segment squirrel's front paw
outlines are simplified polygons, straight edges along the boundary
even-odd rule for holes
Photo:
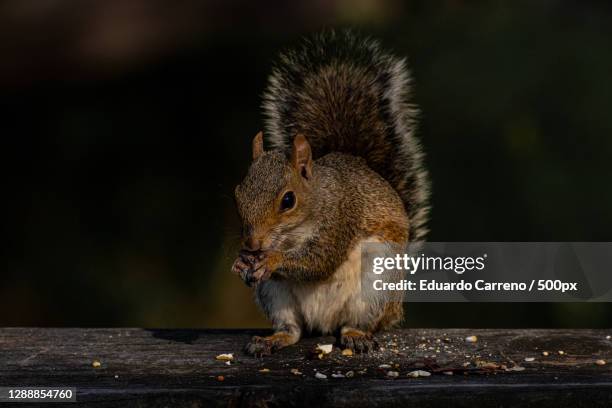
[[[240,276],[240,277],[248,286],[252,286],[262,279],[265,268],[262,264],[262,254],[253,253],[242,251],[232,266],[232,271]]]
[[[346,328],[342,330],[340,337],[340,345],[344,348],[350,349],[357,353],[365,353],[369,351],[373,351],[377,349],[378,345],[376,341],[371,334],[357,329],[351,329]]]
[[[244,282],[249,286],[252,286],[263,280],[268,279],[271,273],[271,270],[269,266],[269,259],[267,255],[261,252],[254,253],[252,252],[242,251],[232,266],[232,270],[239,275]]]

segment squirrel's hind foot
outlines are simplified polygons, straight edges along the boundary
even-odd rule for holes
[[[265,355],[269,355],[283,348],[296,343],[298,339],[293,334],[286,332],[277,332],[272,335],[264,337],[257,336],[253,336],[250,342],[245,345],[244,350],[246,353],[257,357],[261,357]]]
[[[342,348],[353,350],[356,353],[366,353],[378,349],[378,344],[371,333],[352,328],[346,328],[346,327],[341,330],[339,342]]]

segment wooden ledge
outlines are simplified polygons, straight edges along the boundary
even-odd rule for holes
[[[537,330],[403,329],[377,334],[382,350],[365,355],[344,356],[338,348],[320,358],[313,351],[317,344],[333,343],[334,337],[309,338],[272,356],[257,358],[244,355],[241,348],[252,335],[266,335],[266,331],[244,330],[189,330],[4,328],[0,330],[0,386],[53,386],[76,387],[78,402],[98,407],[115,406],[318,406],[327,405],[361,407],[416,404],[420,407],[453,405],[468,406],[518,406],[536,403],[540,406],[612,406],[612,343],[607,330]],[[229,363],[215,359],[219,354],[233,353],[234,360]],[[414,378],[407,374],[417,370],[426,371],[432,375]],[[316,372],[326,375],[326,379],[315,378]],[[476,341],[466,341],[469,336],[476,336]]]

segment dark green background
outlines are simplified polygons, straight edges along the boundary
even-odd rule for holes
[[[437,241],[612,241],[612,80],[612,8],[609,4],[572,1],[410,2],[365,0],[317,2],[89,1],[48,2],[9,0],[0,5],[0,123],[5,239],[0,296],[0,325],[223,327],[259,326],[265,324],[244,285],[228,272],[238,244],[238,224],[231,193],[249,165],[250,139],[262,126],[259,100],[276,53],[322,27],[355,27],[378,38],[398,55],[407,56],[415,79],[415,97],[422,110],[419,134],[425,149],[433,183],[433,204],[430,239]],[[612,313],[609,304],[409,304],[406,324],[413,326],[527,327],[531,326],[608,327]]]

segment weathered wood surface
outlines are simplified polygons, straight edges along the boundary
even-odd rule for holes
[[[115,406],[297,406],[348,405],[355,407],[416,404],[420,407],[455,405],[460,406],[518,406],[536,403],[540,406],[612,406],[612,341],[605,330],[527,330],[405,329],[380,334],[378,338],[383,350],[366,355],[344,356],[337,349],[321,360],[310,352],[316,344],[334,342],[332,337],[308,339],[271,357],[255,358],[244,355],[240,350],[251,335],[266,333],[259,331],[104,329],[70,329],[0,328],[0,386],[76,386],[78,402],[98,407]],[[230,366],[214,358],[221,353],[234,353],[235,360]],[[431,377],[409,378],[407,373],[418,368],[432,373]],[[349,370],[355,373],[352,378],[332,378],[331,373],[346,374]],[[324,380],[315,378],[315,370],[329,376]],[[465,337],[474,335],[479,339],[474,343],[466,342]],[[400,377],[388,378],[387,371],[397,371]],[[93,360],[101,361],[101,368],[92,367]],[[298,369],[303,375],[294,375],[290,369]],[[596,364],[597,360],[607,360],[605,365]],[[392,368],[378,368],[387,363]],[[535,361],[524,361],[532,356]]]

